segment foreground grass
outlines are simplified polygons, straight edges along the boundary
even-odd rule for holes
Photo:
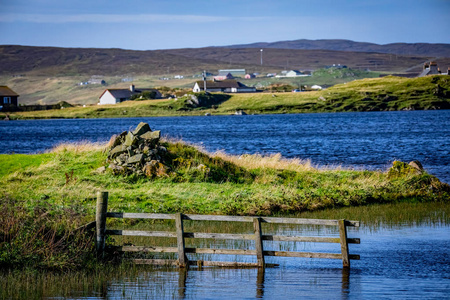
[[[0,155],[0,179],[2,183],[0,187],[0,266],[6,267],[29,266],[56,269],[66,269],[86,267],[93,263],[94,242],[74,229],[94,219],[95,209],[95,192],[100,191],[109,191],[109,210],[126,212],[219,214],[240,215],[297,215],[325,209],[403,202],[415,203],[424,202],[449,203],[450,187],[429,174],[402,173],[395,176],[386,172],[315,168],[309,161],[287,160],[278,155],[263,157],[259,155],[230,156],[223,153],[208,154],[180,142],[163,142],[175,159],[171,164],[172,172],[168,177],[151,179],[134,176],[115,176],[109,172],[100,173],[96,170],[105,164],[106,154],[102,151],[105,145],[62,145],[48,153],[29,155]]]
[[[190,146],[178,142],[165,144],[177,158],[177,165],[173,165],[173,174],[166,178],[150,179],[133,176],[124,177],[115,176],[110,173],[97,173],[96,169],[105,164],[106,155],[101,151],[102,145],[63,145],[49,153],[30,155],[0,155],[0,162],[2,166],[0,194],[2,198],[6,197],[27,202],[31,207],[40,200],[53,204],[63,206],[72,205],[83,205],[89,213],[93,213],[96,192],[106,190],[110,192],[110,209],[117,210],[168,213],[173,212],[196,213],[258,215],[270,215],[278,212],[285,213],[308,211],[326,208],[404,201],[428,202],[448,199],[448,186],[439,182],[436,178],[425,173],[421,175],[406,175],[390,179],[387,173],[372,171],[361,171],[341,169],[322,169],[314,168],[309,161],[287,160],[278,155],[263,157],[258,155],[231,156],[221,153],[207,155]],[[196,167],[201,164],[205,164],[207,172]],[[23,168],[16,168],[22,162]]]
[[[250,114],[324,112],[367,111],[423,110],[434,109],[450,109],[450,76],[438,75],[419,78],[404,78],[389,76],[381,78],[376,78],[357,80],[344,84],[339,84],[322,91],[295,93],[264,93],[234,94],[224,99],[223,94],[216,94],[219,101],[213,105],[191,107],[182,103],[187,99],[169,100],[129,101],[115,105],[78,107],[56,110],[11,113],[10,118],[15,119],[38,118],[102,118],[125,117],[164,116],[194,116],[208,113],[217,115],[232,114],[237,110],[243,110]],[[5,114],[0,114],[0,118],[4,118]]]

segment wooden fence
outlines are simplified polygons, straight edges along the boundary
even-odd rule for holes
[[[134,259],[135,263],[145,264],[174,265],[181,267],[186,267],[190,265],[207,266],[238,267],[262,267],[275,266],[265,263],[265,257],[270,256],[342,259],[344,268],[350,268],[350,259],[359,260],[360,255],[349,254],[348,244],[360,244],[360,238],[347,238],[347,227],[359,227],[359,221],[291,218],[265,217],[235,216],[178,214],[125,213],[119,212],[107,212],[108,192],[98,192],[97,197],[96,226],[97,244],[98,255],[103,255],[105,248],[105,237],[109,235],[176,238],[178,247],[144,246],[120,246],[115,248],[118,252],[178,253],[178,260],[158,259]],[[339,237],[286,236],[280,235],[264,235],[260,227],[262,223],[335,226],[339,227]],[[141,219],[175,220],[175,232],[157,231],[115,230],[106,229],[106,218]],[[253,234],[219,233],[185,232],[183,224],[185,220],[201,221],[246,222],[253,223]],[[340,243],[341,253],[322,253],[264,250],[264,241],[312,242],[317,243]],[[246,249],[221,249],[185,247],[185,238],[236,240],[254,240],[255,245],[254,250]],[[197,261],[189,261],[186,255],[187,253],[208,254],[251,255],[256,256],[258,262],[254,263],[239,262]]]

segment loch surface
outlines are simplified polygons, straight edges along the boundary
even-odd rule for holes
[[[374,170],[387,170],[394,160],[410,161],[419,160],[428,172],[445,182],[450,182],[450,110],[422,111],[335,113],[275,115],[172,117],[101,119],[24,120],[5,122],[0,122],[0,153],[33,153],[45,151],[60,143],[85,141],[100,142],[107,142],[113,134],[132,129],[141,121],[149,123],[153,130],[161,130],[162,134],[171,137],[179,138],[192,143],[201,145],[209,151],[222,150],[230,154],[258,153],[263,154],[279,153],[288,158],[296,157],[311,161],[314,165],[325,166],[339,165],[345,167]]]

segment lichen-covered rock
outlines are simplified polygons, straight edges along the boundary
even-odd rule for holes
[[[151,132],[149,131],[139,136],[142,139],[151,140],[149,141],[157,140],[157,143],[159,140],[161,135],[159,130]]]
[[[123,145],[119,145],[115,147],[110,151],[108,158],[113,159],[121,154],[125,152],[127,152],[127,146]]]
[[[110,164],[108,168],[114,173],[112,174],[118,175],[122,175],[126,173],[126,168],[122,167],[124,166],[119,166],[114,164]]]
[[[133,134],[132,132],[128,132],[128,133],[125,138],[123,145],[130,146],[136,145],[138,141],[138,137]]]
[[[113,135],[110,140],[108,144],[110,149],[112,149],[119,145],[121,145],[123,142],[127,133],[126,131],[125,131],[118,135]]]
[[[160,162],[156,160],[151,160],[151,161],[145,164],[142,170],[142,171],[145,175],[146,176],[150,178],[155,177],[166,177],[168,176],[169,168]]]
[[[146,133],[147,132],[151,132],[150,126],[146,123],[142,122],[141,123],[140,122],[134,131],[133,130],[133,135],[136,136],[141,136],[141,135]]]
[[[127,164],[138,164],[142,163],[142,162],[144,158],[144,154],[136,154],[136,155],[129,157],[127,161]]]

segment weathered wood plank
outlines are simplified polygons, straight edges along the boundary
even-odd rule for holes
[[[324,237],[300,236],[290,236],[268,235],[262,235],[262,240],[275,241],[307,242],[326,243],[340,243],[340,238]],[[238,234],[216,233],[209,233],[185,232],[184,235],[185,238],[219,239],[232,240],[254,240],[255,236],[252,234]],[[176,238],[176,232],[154,231],[145,231],[123,230],[106,230],[107,235],[136,236],[161,237]],[[353,244],[360,244],[360,238],[348,238],[346,242]]]
[[[163,237],[176,238],[177,236],[175,232],[155,231],[148,231],[128,230],[106,230],[106,234],[109,235],[130,236],[136,236],[157,237]]]
[[[173,214],[163,214],[143,213],[132,213],[112,212],[108,212],[106,217],[115,218],[130,218],[151,219],[175,219],[175,215]]]
[[[262,268],[264,268],[265,262],[263,251],[262,233],[261,226],[261,218],[257,217],[253,219],[253,224],[255,239],[255,247],[257,259],[258,266]]]
[[[252,234],[238,234],[218,233],[203,233],[189,232],[185,232],[184,235],[185,238],[193,238],[214,239],[219,239],[240,240],[254,240],[254,235]]]
[[[340,240],[342,257],[343,265],[344,268],[349,268],[350,266],[349,253],[347,241],[346,221],[343,219],[344,220],[339,220],[339,226]]]
[[[160,253],[177,253],[179,248],[175,247],[169,247],[149,246],[119,246],[117,247],[109,247],[113,250],[120,252],[141,252]]]
[[[181,213],[179,213],[174,216],[176,216],[175,220],[176,224],[176,231],[178,255],[178,261],[180,265],[180,267],[186,267],[187,265],[188,260],[185,251],[184,231],[183,224],[183,217]]]
[[[341,259],[342,255],[339,253],[325,253],[305,252],[300,252],[280,251],[264,251],[264,255],[269,256],[293,257],[297,257],[316,258],[322,258],[337,259]]]
[[[248,267],[255,268],[259,267],[257,263],[237,262],[231,262],[209,261],[202,261],[197,261],[189,261],[189,265],[195,266],[195,265],[199,266],[199,262],[203,266],[225,267],[238,268],[244,268]],[[178,266],[177,260],[161,259],[133,259],[132,261],[136,264],[160,265],[169,266]],[[266,264],[266,267],[275,267],[279,266],[279,264]]]
[[[264,252],[264,256],[273,256],[296,257],[324,258],[342,259],[342,254],[338,253],[323,253],[301,252],[278,251],[266,250]],[[256,250],[238,249],[220,249],[198,248],[185,248],[185,253],[213,254],[241,255],[256,255]],[[119,252],[139,252],[162,253],[177,253],[177,248],[175,247],[132,246],[131,246],[120,246],[116,247],[111,247],[109,248]],[[349,259],[359,260],[361,255],[349,254]]]
[[[226,249],[206,248],[185,248],[186,253],[210,254],[216,254],[237,255],[256,255],[256,251],[255,250],[241,249]]]
[[[132,259],[132,262],[136,264],[156,265],[169,266],[177,266],[178,264],[177,260],[161,259]]]
[[[291,218],[265,217],[261,217],[261,221],[267,223],[291,224],[308,225],[319,225],[338,226],[338,220],[314,219]],[[187,214],[182,216],[184,220],[205,221],[218,221],[241,222],[253,222],[254,217],[242,216],[235,216],[213,215],[203,215]],[[155,219],[175,219],[175,214],[164,214],[142,213],[128,213],[112,212],[108,212],[106,216],[113,218],[132,218]],[[347,226],[360,227],[360,221],[352,221],[346,220]]]

